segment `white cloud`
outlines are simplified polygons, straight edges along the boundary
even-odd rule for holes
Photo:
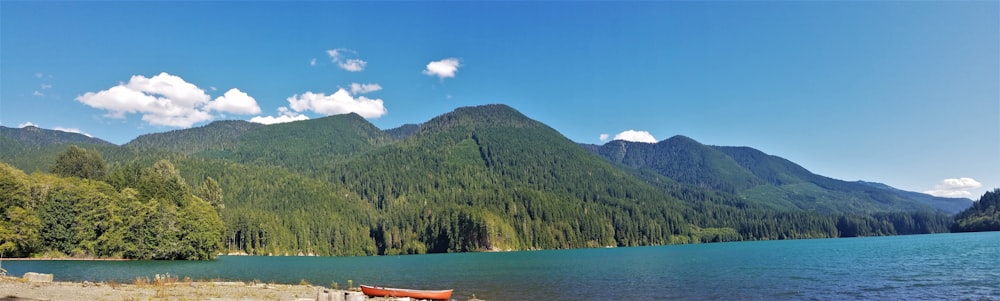
[[[29,121],[28,122],[22,123],[18,125],[18,128],[22,128],[30,126],[36,127],[38,126]]]
[[[367,64],[366,61],[356,58],[358,52],[345,48],[340,48],[336,49],[331,49],[326,51],[332,62],[336,63],[341,69],[352,72],[358,72],[363,71]]]
[[[648,131],[642,131],[628,130],[620,133],[614,136],[614,140],[622,140],[636,142],[653,143],[657,143],[657,141]]]
[[[33,75],[37,78],[42,78],[44,77],[44,73],[40,72],[37,72]]]
[[[310,61],[310,66],[316,66],[317,64],[317,60],[316,58],[312,58]]]
[[[41,84],[40,86],[43,90],[45,89],[49,89],[53,87],[53,85],[49,84]]]
[[[609,138],[609,134],[603,133],[599,135],[599,140],[603,142],[608,140]]]
[[[156,126],[190,127],[195,123],[211,120],[215,118],[208,112],[212,110],[245,115],[256,107],[259,114],[259,108],[253,98],[235,89],[231,90],[213,102],[203,89],[185,81],[180,77],[163,72],[150,78],[139,75],[132,76],[128,83],[121,83],[106,90],[86,93],[77,97],[76,100],[89,106],[107,111],[106,117],[119,119],[124,118],[126,113],[142,114],[142,120]],[[229,94],[235,90],[236,94]]]
[[[342,62],[338,62],[338,66],[343,69],[352,72],[357,72],[362,71],[366,66],[367,62],[359,59],[349,59]]]
[[[61,131],[65,132],[81,134],[88,137],[93,137],[93,136],[87,133],[81,131],[80,129],[76,128],[67,128],[56,126],[53,130]]]
[[[426,75],[432,76],[436,76],[440,79],[449,78],[454,78],[458,68],[462,66],[457,58],[447,58],[437,61],[433,61],[427,64],[425,69],[422,73]]]
[[[37,90],[36,90],[32,93],[33,96],[42,97],[46,95]]]
[[[924,191],[925,194],[941,197],[967,197],[972,196],[972,193],[968,190],[982,187],[981,183],[972,178],[964,177],[960,178],[950,178],[942,180],[940,184],[936,185],[933,190]]]
[[[165,98],[170,100],[172,104],[184,107],[191,107],[206,103],[210,100],[210,96],[206,94],[204,90],[191,83],[185,81],[180,77],[163,72],[150,78],[147,78],[141,75],[134,75],[127,84],[128,88],[135,91],[140,91],[150,95],[161,95]]]
[[[367,84],[351,83],[350,88],[352,94],[364,94],[377,91],[382,90],[382,87],[378,84]]]
[[[326,115],[333,115],[351,113],[356,113],[365,118],[377,118],[383,115],[387,112],[381,99],[372,99],[362,96],[355,98],[346,90],[341,87],[338,91],[330,95],[326,95],[323,93],[306,92],[301,95],[294,95],[287,99],[290,105],[291,109],[297,112],[310,111]]]
[[[308,116],[289,111],[289,109],[285,107],[278,107],[279,116],[276,117],[272,116],[260,116],[254,117],[249,120],[251,122],[269,125],[279,123],[284,123],[302,120],[307,120],[310,118]]]
[[[204,107],[205,109],[236,114],[261,114],[261,109],[254,98],[236,88],[234,88],[227,91],[224,95],[217,98],[212,102]]]

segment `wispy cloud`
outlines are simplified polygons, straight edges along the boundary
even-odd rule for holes
[[[38,126],[29,121],[22,123],[18,125],[18,128],[22,128],[30,126],[36,127]]]
[[[32,94],[32,95],[37,97],[41,97],[45,96],[45,94],[37,90],[35,90]]]
[[[269,125],[270,124],[284,123],[303,120],[307,120],[310,118],[305,115],[290,111],[287,107],[279,107],[278,110],[279,116],[258,116],[254,117],[249,120],[251,122]]]
[[[196,123],[214,119],[210,111],[222,113],[247,114],[260,113],[255,100],[237,89],[232,89],[214,102],[204,90],[178,76],[163,72],[150,78],[140,75],[133,75],[127,83],[120,83],[116,86],[96,92],[88,92],[75,98],[79,102],[89,106],[107,111],[106,118],[124,119],[126,114],[134,113],[142,115],[142,120],[152,125],[188,128]]]
[[[965,177],[959,178],[948,178],[943,180],[932,190],[924,191],[925,194],[941,197],[969,197],[973,195],[969,190],[982,187],[982,184],[973,178]]]
[[[341,69],[352,72],[358,72],[363,71],[367,64],[367,62],[358,58],[357,52],[353,50],[344,48],[340,48],[336,49],[331,49],[326,51],[332,62],[336,63]]]
[[[378,83],[372,84],[367,84],[351,83],[350,88],[352,94],[364,94],[377,91],[382,90],[382,88]]]
[[[42,84],[41,83],[40,88],[44,90],[45,89],[50,89],[54,86],[50,84]]]
[[[646,131],[627,130],[620,133],[614,136],[614,140],[622,140],[635,142],[652,143],[657,143],[657,141],[653,135]]]
[[[458,58],[448,58],[437,61],[433,61],[427,64],[425,68],[422,72],[423,74],[431,76],[435,76],[442,80],[445,78],[454,78],[458,68],[462,66]]]
[[[65,132],[81,134],[88,137],[93,137],[93,136],[89,134],[84,132],[77,128],[67,128],[58,126],[52,129],[54,130],[61,131]]]
[[[310,61],[310,66],[316,66],[317,64],[317,60],[316,58],[312,58]]]

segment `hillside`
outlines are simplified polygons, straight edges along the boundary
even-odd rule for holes
[[[929,211],[933,209],[952,214],[966,203],[893,189],[887,186],[881,187],[855,182],[847,182],[817,175],[790,161],[747,147],[707,146],[685,136],[676,136],[654,144],[622,141],[613,141],[601,146],[592,146],[587,148],[613,162],[629,168],[652,171],[678,182],[735,194],[752,203],[776,210],[795,210],[852,214],[898,211],[909,212]]]
[[[938,209],[949,214],[956,214],[971,207],[973,204],[973,200],[966,198],[957,198],[939,197],[917,192],[906,191],[895,188],[882,183],[878,183],[861,181],[856,181],[858,183],[889,191],[900,196],[914,200]]]
[[[704,145],[686,137],[676,137],[655,145],[613,144],[581,147],[555,130],[503,104],[460,108],[419,124],[382,131],[354,113],[276,125],[257,125],[239,121],[217,122],[198,128],[145,135],[124,146],[95,147],[111,165],[109,173],[128,178],[140,167],[166,159],[173,163],[186,182],[197,188],[214,178],[222,189],[220,214],[226,226],[224,249],[255,254],[360,255],[652,245],[697,242],[927,233],[946,231],[952,220],[945,216],[868,203],[877,200],[857,198],[852,194],[803,189],[797,190],[774,184],[819,187],[825,183],[789,171],[767,176],[768,168],[752,168],[745,157],[762,155],[744,151],[744,156],[731,155],[732,150]],[[747,198],[745,193],[765,185],[788,194],[776,201]],[[834,210],[815,210],[826,205],[815,200],[855,205]],[[620,159],[612,162],[593,152],[602,148]],[[23,155],[41,163],[55,158],[46,154]],[[764,162],[795,171],[793,162]],[[9,163],[20,168],[24,162],[16,161]],[[687,175],[677,169],[695,171]]]
[[[952,230],[958,232],[1000,231],[1000,189],[995,189],[985,193],[978,201],[974,202],[972,206],[956,215],[956,221]]]
[[[15,163],[17,167],[27,171],[46,171],[50,169],[57,154],[65,149],[67,145],[78,145],[88,148],[94,148],[104,150],[115,148],[115,145],[107,141],[77,133],[43,129],[33,126],[28,126],[21,128],[11,128],[0,126],[0,161]]]
[[[152,149],[170,151],[207,158],[216,158],[253,165],[272,165],[313,172],[325,163],[363,151],[390,140],[389,136],[357,114],[345,114],[289,123],[284,123],[265,126],[244,121],[217,121],[203,127],[143,135],[125,145],[130,148],[147,150]]]

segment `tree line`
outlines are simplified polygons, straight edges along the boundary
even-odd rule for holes
[[[220,250],[224,225],[216,209],[222,206],[222,188],[212,179],[206,179],[202,186],[190,188],[171,162],[162,160],[147,167],[128,165],[113,169],[109,174],[107,164],[97,151],[71,146],[59,155],[50,173],[34,173],[30,175],[5,163],[0,164],[0,253],[10,257],[47,256],[102,257],[140,259],[211,259]]]

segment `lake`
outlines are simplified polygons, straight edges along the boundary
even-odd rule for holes
[[[731,300],[735,299],[786,300],[818,299],[824,300],[869,299],[930,300],[1000,300],[1000,232],[751,242],[623,248],[366,257],[286,257],[222,256],[213,261],[199,262],[175,261],[3,261],[2,266],[17,277],[28,271],[54,274],[57,281],[106,281],[131,282],[136,278],[168,273],[182,278],[238,280],[298,284],[302,279],[314,284],[328,286],[335,281],[344,289],[350,279],[355,286],[359,284],[432,289],[455,288],[453,299],[464,300],[472,295],[485,300]]]

